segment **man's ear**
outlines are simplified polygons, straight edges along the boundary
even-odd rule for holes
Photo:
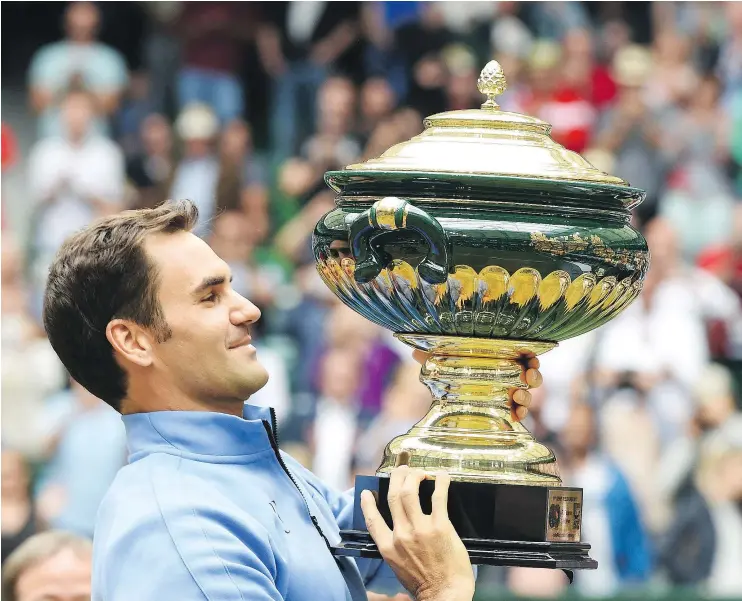
[[[108,323],[106,330],[106,337],[116,352],[123,358],[141,367],[147,367],[152,364],[153,360],[152,349],[152,338],[145,329],[129,320],[115,319]]]

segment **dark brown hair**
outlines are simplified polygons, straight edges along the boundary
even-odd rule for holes
[[[50,343],[72,377],[88,390],[117,410],[127,391],[126,375],[114,358],[113,349],[106,337],[107,324],[114,318],[127,319],[153,331],[159,341],[165,341],[171,335],[158,300],[158,272],[145,255],[143,240],[150,234],[192,231],[199,215],[196,207],[191,201],[165,202],[154,209],[129,210],[99,220],[67,239],[60,249],[50,269],[44,298],[43,321]]]

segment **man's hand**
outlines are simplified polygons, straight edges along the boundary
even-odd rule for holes
[[[473,570],[466,550],[448,517],[447,506],[450,477],[446,472],[436,475],[435,489],[432,498],[432,514],[423,514],[419,497],[419,485],[426,476],[422,471],[403,465],[392,470],[387,498],[393,522],[394,530],[390,530],[377,508],[373,494],[365,489],[361,495],[361,505],[368,529],[384,559],[416,601],[472,601],[475,585]]]
[[[539,370],[540,366],[540,361],[534,356],[524,355],[516,361],[522,366],[523,370],[520,377],[522,382],[530,388],[538,388],[543,382],[543,378]],[[531,395],[526,389],[518,388],[510,388],[509,395],[511,407],[511,416],[514,421],[520,421],[525,418],[528,413],[528,408],[531,403]],[[423,365],[431,355],[420,350],[415,350],[413,353],[413,358]]]

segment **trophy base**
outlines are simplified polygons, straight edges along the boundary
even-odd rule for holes
[[[449,490],[448,513],[452,523],[468,551],[473,564],[547,568],[568,570],[597,568],[597,562],[588,556],[590,545],[580,541],[582,498],[582,489],[557,486],[551,487],[452,481]],[[380,558],[380,554],[366,527],[360,504],[360,492],[366,489],[376,492],[379,511],[389,526],[393,526],[387,499],[389,477],[357,476],[356,481],[353,520],[353,529],[341,532],[341,542],[332,549],[335,555]],[[429,514],[431,510],[431,498],[435,484],[433,480],[424,480],[420,487],[420,500],[423,511]]]
[[[591,546],[587,543],[558,543],[462,538],[473,565],[490,565],[570,570],[581,569],[597,569],[597,562],[587,554]],[[340,556],[375,558],[382,557],[369,533],[365,531],[346,530],[341,532],[342,541],[333,548],[333,554]]]

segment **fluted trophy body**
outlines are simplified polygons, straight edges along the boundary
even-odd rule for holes
[[[315,227],[313,246],[319,273],[331,290],[349,307],[392,332],[407,345],[432,353],[420,376],[434,398],[429,413],[407,433],[390,442],[376,476],[384,477],[403,457],[405,462],[431,474],[445,468],[455,481],[553,487],[561,483],[554,454],[511,417],[507,389],[521,386],[519,357],[543,354],[561,341],[587,332],[610,321],[638,297],[650,261],[646,241],[630,223],[631,209],[643,201],[644,193],[618,178],[600,172],[577,154],[566,150],[549,137],[550,125],[532,117],[501,111],[494,99],[506,86],[500,66],[492,60],[481,74],[478,89],[488,97],[481,109],[443,113],[425,118],[423,133],[386,151],[381,157],[326,174],[326,182],[337,193],[336,208],[325,215]]]

